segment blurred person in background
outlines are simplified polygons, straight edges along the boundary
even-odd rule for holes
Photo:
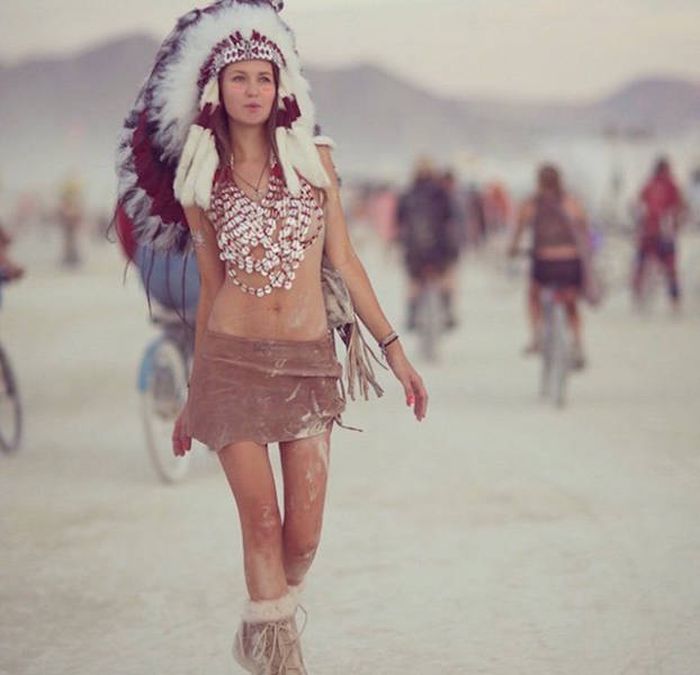
[[[450,204],[452,222],[451,227],[452,235],[461,252],[466,245],[467,239],[467,219],[468,197],[467,192],[461,188],[454,172],[451,168],[442,173],[440,180],[440,184],[447,194]]]
[[[504,231],[510,223],[512,207],[510,197],[505,185],[499,181],[495,180],[490,182],[484,187],[483,194],[484,224],[483,235],[485,239]]]
[[[63,252],[61,260],[61,266],[69,268],[77,267],[82,263],[78,243],[78,237],[83,219],[83,208],[82,187],[80,182],[75,176],[69,176],[60,188],[57,216],[63,239]]]
[[[484,243],[486,234],[486,215],[483,195],[477,182],[473,181],[468,184],[465,197],[466,215],[465,229],[466,247],[477,249]]]
[[[406,326],[408,330],[415,330],[416,326],[418,299],[423,286],[431,276],[436,275],[440,286],[440,295],[444,310],[446,328],[453,328],[456,324],[453,290],[448,273],[459,257],[459,243],[455,230],[451,198],[438,176],[430,160],[422,158],[417,163],[412,184],[399,198],[397,209],[397,241],[403,252],[405,268],[409,279]]]
[[[578,369],[584,368],[585,362],[582,334],[582,322],[578,306],[579,295],[583,284],[583,268],[578,241],[588,237],[588,228],[585,213],[580,203],[564,189],[559,169],[549,163],[538,168],[536,192],[522,204],[509,250],[509,255],[514,256],[518,254],[521,240],[526,230],[531,232],[531,251],[532,261],[528,292],[528,313],[532,339],[525,349],[526,354],[538,353],[541,347],[542,311],[540,296],[541,289],[546,286],[556,287],[565,306],[569,325],[574,339],[573,366]],[[576,228],[583,237],[578,236]]]
[[[10,255],[10,250],[12,242],[12,237],[3,225],[0,223],[0,283],[17,280],[24,275],[24,268],[15,262]]]
[[[688,204],[689,220],[691,225],[696,228],[700,228],[700,165],[699,167],[694,168],[690,175],[690,179],[688,191]]]
[[[138,244],[134,234],[132,221],[126,214],[123,208],[118,207],[115,217],[114,225],[123,252],[128,261],[136,265],[149,303],[152,297],[163,308],[174,312],[184,320],[188,321],[195,317],[200,287],[200,280],[195,256],[183,252],[162,250],[149,246]]]
[[[457,252],[453,260],[448,260],[444,278],[444,303],[446,311],[446,327],[450,329],[455,327],[457,322],[453,306],[457,291],[457,273],[460,257],[466,248],[467,232],[467,197],[461,189],[453,170],[448,168],[440,176],[440,185],[446,193],[449,201],[450,219],[447,230],[452,246]]]
[[[7,283],[16,281],[23,277],[25,271],[23,267],[18,264],[11,258],[9,250],[12,242],[12,238],[4,227],[0,223],[0,305],[2,302],[2,286]]]
[[[670,163],[667,158],[661,157],[656,161],[652,174],[641,190],[638,200],[640,213],[637,225],[637,253],[635,269],[633,277],[633,294],[636,301],[640,301],[648,266],[655,261],[660,264],[666,277],[668,292],[673,308],[678,311],[680,304],[680,290],[677,269],[677,237],[686,209],[684,199],[672,173]]]

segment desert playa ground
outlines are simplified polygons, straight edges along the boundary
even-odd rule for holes
[[[467,260],[461,275],[460,328],[444,340],[440,364],[420,367],[432,395],[429,418],[419,425],[407,414],[398,385],[383,377],[388,394],[379,402],[351,404],[344,420],[365,430],[334,432],[329,496],[322,543],[303,600],[309,615],[303,638],[310,673],[320,675],[693,675],[700,672],[700,394],[699,360],[700,312],[690,304],[684,316],[671,321],[661,302],[648,317],[634,316],[622,294],[588,317],[589,371],[574,377],[569,408],[558,412],[536,398],[537,363],[519,356],[525,339],[521,290],[483,261]],[[220,675],[237,672],[229,651],[244,593],[236,509],[215,457],[198,447],[189,477],[177,486],[162,486],[149,466],[140,425],[136,373],[141,354],[153,333],[135,273],[122,285],[123,264],[113,246],[90,244],[84,269],[72,273],[58,270],[52,242],[33,235],[18,242],[16,254],[29,267],[26,279],[3,292],[0,335],[16,366],[25,405],[25,441],[18,455],[0,458],[0,673],[11,675]],[[402,325],[402,276],[369,241],[361,249],[389,316]]]

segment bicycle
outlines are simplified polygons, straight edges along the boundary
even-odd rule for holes
[[[427,266],[421,276],[420,290],[416,300],[415,321],[420,355],[425,361],[434,362],[438,360],[438,342],[448,326],[448,314],[443,301],[439,273],[431,266]]]
[[[549,399],[558,407],[564,407],[566,400],[566,388],[568,376],[572,369],[573,338],[568,326],[565,306],[556,287],[546,286],[540,290],[540,296],[543,316],[541,346],[542,366],[540,376],[540,394],[542,398]]]
[[[194,350],[194,340],[193,329],[186,325],[175,312],[155,305],[156,309],[152,317],[153,322],[161,329],[161,334],[148,345],[141,360],[138,377],[138,389],[141,395],[141,414],[148,453],[154,468],[162,481],[168,483],[178,482],[187,474],[192,452],[178,458],[172,451],[171,435],[174,424],[187,399],[187,386]]]
[[[20,447],[22,436],[22,424],[23,418],[21,401],[16,377],[8,355],[0,343],[0,450],[7,454],[17,451]]]
[[[665,288],[671,293],[666,263],[661,258],[661,254],[655,252],[646,258],[642,264],[639,258],[639,254],[635,257],[633,270],[632,295],[633,306],[636,312],[642,315],[647,315],[651,313],[657,304]],[[635,285],[634,277],[639,274]]]
[[[16,376],[8,354],[0,343],[0,450],[7,454],[17,451],[20,447],[22,438],[23,422],[23,410]],[[2,270],[0,270],[0,305],[2,300],[2,285],[20,277],[16,275],[9,276]]]
[[[574,339],[568,323],[566,308],[561,290],[555,285],[545,285],[538,290],[542,315],[538,353],[541,357],[541,366],[539,380],[539,392],[541,398],[549,400],[559,408],[565,407],[568,376],[574,368]],[[533,253],[531,249],[524,250],[520,249],[511,254],[511,262],[520,259],[532,259]]]

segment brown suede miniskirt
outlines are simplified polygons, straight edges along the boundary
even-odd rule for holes
[[[190,434],[216,452],[231,443],[248,440],[261,444],[299,439],[321,434],[335,421],[339,421],[345,405],[340,382],[342,368],[336,357],[332,332],[319,339],[306,341],[247,338],[205,329],[190,381],[188,404]]]

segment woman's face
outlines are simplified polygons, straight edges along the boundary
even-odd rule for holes
[[[272,64],[268,61],[258,60],[250,60],[230,64],[223,69],[220,79],[220,88],[223,104],[227,114],[233,121],[239,124],[254,126],[264,124],[270,115],[274,103],[276,99],[276,88]]]

